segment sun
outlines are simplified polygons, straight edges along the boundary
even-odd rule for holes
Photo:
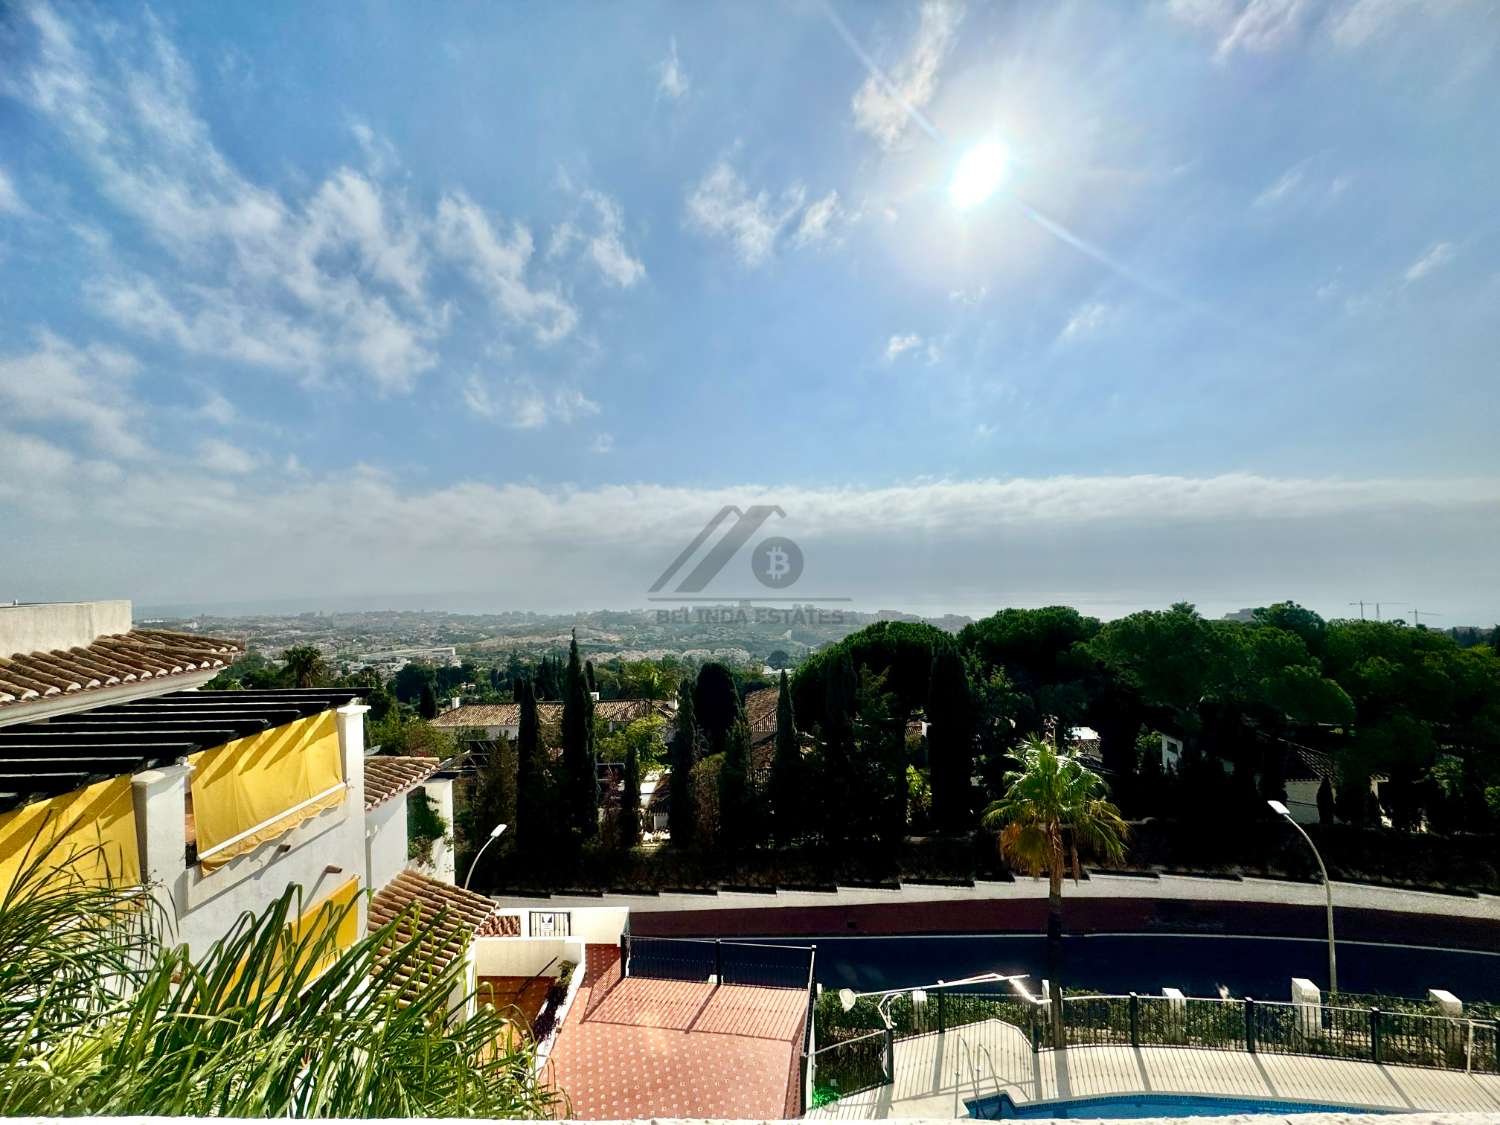
[[[971,147],[959,161],[949,187],[950,197],[959,208],[967,209],[982,203],[992,195],[1003,179],[1008,165],[1008,152],[1004,145],[996,141],[986,141]]]

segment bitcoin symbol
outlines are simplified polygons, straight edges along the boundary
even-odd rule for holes
[[[752,554],[752,569],[756,577],[763,585],[774,588],[784,588],[796,582],[802,572],[804,559],[800,549],[792,540],[782,537],[774,537],[765,540],[758,545]]]

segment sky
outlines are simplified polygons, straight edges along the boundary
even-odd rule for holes
[[[0,4],[0,599],[128,597],[145,604],[269,603],[556,610],[643,606],[655,579],[722,507],[778,506],[759,533],[791,538],[806,560],[797,584],[777,591],[755,579],[751,539],[703,593],[847,598],[852,606],[970,613],[1064,601],[1106,617],[1186,599],[1213,613],[1290,598],[1337,616],[1354,600],[1398,602],[1439,626],[1500,619],[1500,114],[1500,7],[1492,0],[1161,0],[1136,4],[772,1],[762,4]]]

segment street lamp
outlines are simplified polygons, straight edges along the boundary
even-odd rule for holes
[[[479,850],[472,862],[464,884],[464,889],[467,890],[475,869],[485,850],[496,840],[501,836],[508,826],[504,823],[499,823],[491,831],[488,838]]]
[[[1287,820],[1303,838],[1311,849],[1318,864],[1325,888],[1326,900],[1330,993],[1334,995],[1338,993],[1336,965],[1332,887],[1326,867],[1312,839],[1292,816],[1286,806],[1282,802],[1269,799],[1267,803],[1273,812]]]

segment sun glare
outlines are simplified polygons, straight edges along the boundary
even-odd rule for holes
[[[987,141],[971,147],[961,158],[955,170],[949,189],[952,200],[960,208],[967,209],[983,202],[991,196],[1003,179],[1008,161],[1007,149],[999,142]]]

